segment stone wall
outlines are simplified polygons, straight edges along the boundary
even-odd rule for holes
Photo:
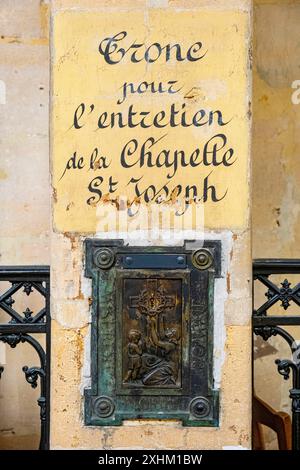
[[[1,140],[1,212],[5,222],[1,228],[1,264],[51,264],[52,312],[51,448],[150,448],[165,449],[188,448],[219,449],[228,447],[247,448],[251,447],[251,328],[250,324],[251,306],[251,246],[249,220],[249,172],[243,195],[235,201],[235,208],[245,207],[242,225],[226,227],[226,212],[221,214],[222,226],[206,227],[205,237],[221,240],[223,253],[222,262],[223,277],[215,285],[215,322],[214,381],[216,388],[221,388],[221,412],[219,428],[184,428],[180,423],[157,421],[129,421],[119,428],[88,428],[83,425],[83,388],[90,383],[90,356],[89,345],[91,284],[83,275],[83,247],[84,233],[60,233],[51,227],[49,177],[48,122],[49,112],[48,103],[49,78],[48,23],[49,5],[47,1],[3,1],[0,6],[1,42],[0,80],[6,85],[6,104],[0,104],[5,139]],[[31,447],[37,444],[38,412],[33,393],[21,374],[16,378],[12,373],[1,381],[0,407],[1,411],[2,447],[6,448],[13,435],[21,436],[17,445]],[[124,9],[142,9],[146,12],[152,8],[168,8],[192,13],[201,9],[207,13],[242,15],[247,26],[247,36],[239,46],[243,52],[234,66],[240,67],[239,59],[247,64],[251,9],[249,0],[213,0],[165,1],[127,0],[121,3]],[[79,13],[99,10],[107,12],[108,17],[119,10],[121,2],[101,0],[54,0],[52,4],[52,14],[77,9]],[[249,88],[249,68],[245,68],[242,82],[244,101],[243,112],[246,131],[246,152],[241,156],[249,165],[249,145],[250,127],[248,103],[251,99]],[[29,352],[5,349],[7,362],[17,359],[13,366],[21,369],[25,362],[32,363],[35,357]],[[199,235],[195,232],[181,233],[183,239]],[[96,231],[88,236],[114,236]],[[145,244],[159,243],[146,236]],[[238,34],[238,26],[229,23],[227,33],[233,26]],[[55,191],[52,200],[54,205],[56,197]],[[221,74],[225,65],[221,63]]]
[[[292,94],[296,91],[292,86],[293,82],[300,79],[299,60],[300,52],[299,39],[300,1],[275,1],[255,0],[254,5],[253,128],[253,179],[252,199],[253,247],[253,258],[299,258],[300,216],[300,195],[299,182],[300,162],[299,158],[300,144],[300,104],[292,104]],[[258,337],[255,341],[256,356],[254,381],[256,394],[276,409],[290,413],[289,389],[292,387],[290,381],[284,381],[277,371],[274,362],[277,357],[289,357],[289,350],[283,339],[273,338],[266,343]],[[275,434],[269,433],[269,445],[276,448]],[[299,338],[298,328],[286,328],[295,338]],[[299,283],[298,276],[289,276],[290,283]],[[271,312],[283,314],[283,309],[277,305]],[[291,307],[287,312],[296,313],[296,308]],[[260,300],[264,302],[264,294],[261,290]],[[282,282],[284,277],[278,276],[277,281]]]
[[[49,111],[49,5],[47,1],[31,0],[3,0],[0,4],[0,74],[1,92],[0,107],[1,123],[0,156],[1,214],[0,243],[0,265],[21,265],[50,264],[50,246],[49,239],[50,217],[49,168],[49,142],[48,133]],[[25,380],[22,370],[23,365],[34,365],[36,361],[36,354],[29,346],[19,345],[15,350],[1,343],[0,362],[6,362],[5,370],[0,385],[0,444],[2,448],[19,446],[33,448],[39,444],[39,411],[36,402],[38,391],[33,390]],[[31,306],[33,311],[39,305],[34,301]],[[1,320],[8,317],[1,311]]]

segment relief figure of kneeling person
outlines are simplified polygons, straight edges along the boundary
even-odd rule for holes
[[[127,382],[131,380],[135,380],[138,378],[140,369],[142,364],[141,356],[143,352],[142,349],[141,332],[135,329],[131,329],[129,332],[128,337],[129,342],[127,346],[128,360],[128,370],[124,379],[124,382]]]

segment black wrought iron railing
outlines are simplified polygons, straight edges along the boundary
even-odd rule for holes
[[[39,449],[49,449],[49,424],[50,402],[50,270],[49,266],[2,266],[0,269],[0,284],[5,287],[1,289],[0,300],[0,310],[4,311],[7,315],[7,322],[0,322],[0,341],[7,343],[10,347],[14,348],[20,343],[27,343],[31,345],[37,353],[37,357],[39,364],[31,367],[24,365],[23,370],[27,382],[35,389],[40,383],[40,395],[37,401],[40,408],[40,413],[41,429]],[[24,305],[18,309],[14,308],[15,301],[14,297],[20,291],[24,292],[28,297],[35,291],[42,299],[43,305],[41,309],[34,313],[28,306]],[[45,350],[37,339],[31,335],[39,333],[45,334],[46,340]],[[6,365],[0,367],[0,378],[4,379]]]
[[[25,364],[23,369],[27,382],[35,389],[40,382],[40,395],[38,399],[41,423],[40,449],[49,449],[50,382],[50,270],[48,266],[29,266],[11,267],[1,266],[0,271],[0,283],[4,282],[5,287],[0,296],[0,309],[7,314],[7,322],[0,323],[0,341],[4,342],[13,348],[19,344],[26,342],[32,346],[37,353],[39,365],[29,367]],[[293,285],[285,276],[279,286],[271,279],[273,275],[300,275],[300,260],[263,259],[253,261],[253,274],[254,282],[265,285],[267,301],[253,311],[253,329],[255,334],[260,336],[266,341],[273,336],[281,336],[289,345],[291,352],[291,357],[287,359],[276,359],[277,371],[287,380],[291,375],[292,385],[290,392],[292,415],[292,448],[300,451],[300,344],[281,326],[300,326],[300,315],[289,314],[270,315],[269,309],[277,304],[285,313],[293,304],[300,307],[300,283]],[[14,308],[14,297],[20,289],[28,296],[35,291],[43,298],[43,307],[35,313],[25,306],[22,312]],[[46,345],[45,350],[33,335],[41,332],[46,338]],[[0,365],[0,378],[5,376],[5,366]]]
[[[287,359],[276,359],[275,363],[279,372],[285,380],[292,378],[292,387],[289,392],[290,394],[292,414],[292,450],[300,450],[300,345],[291,334],[281,327],[284,326],[300,326],[300,310],[298,315],[293,314],[289,315],[284,313],[279,315],[270,315],[269,309],[276,305],[285,312],[293,305],[300,306],[300,282],[294,285],[285,277],[287,275],[300,275],[300,260],[278,259],[260,259],[253,262],[253,274],[254,282],[258,282],[264,285],[267,290],[265,294],[267,300],[258,308],[253,311],[253,329],[255,334],[260,336],[266,341],[273,336],[281,336],[287,343],[291,351],[291,357]],[[273,282],[271,275],[285,275],[280,285]]]

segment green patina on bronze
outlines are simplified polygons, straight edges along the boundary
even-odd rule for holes
[[[85,390],[85,421],[87,425],[102,426],[121,425],[124,419],[180,419],[185,426],[218,426],[219,405],[217,391],[213,389],[213,318],[214,278],[220,276],[220,241],[206,241],[201,248],[197,242],[185,242],[184,247],[141,247],[125,246],[122,240],[107,240],[87,239],[86,244],[86,276],[92,278],[93,291],[91,343],[91,388]]]

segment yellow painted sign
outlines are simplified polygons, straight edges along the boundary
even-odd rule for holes
[[[173,224],[192,207],[203,206],[205,228],[243,228],[247,217],[248,195],[249,121],[247,115],[248,102],[247,77],[247,15],[241,12],[201,11],[182,11],[169,8],[112,12],[90,12],[68,11],[55,14],[53,21],[52,100],[52,181],[54,189],[54,226],[57,231],[94,232],[101,230],[101,208],[108,208],[111,213],[135,214],[143,207],[176,208]],[[184,228],[198,228],[192,221]]]

